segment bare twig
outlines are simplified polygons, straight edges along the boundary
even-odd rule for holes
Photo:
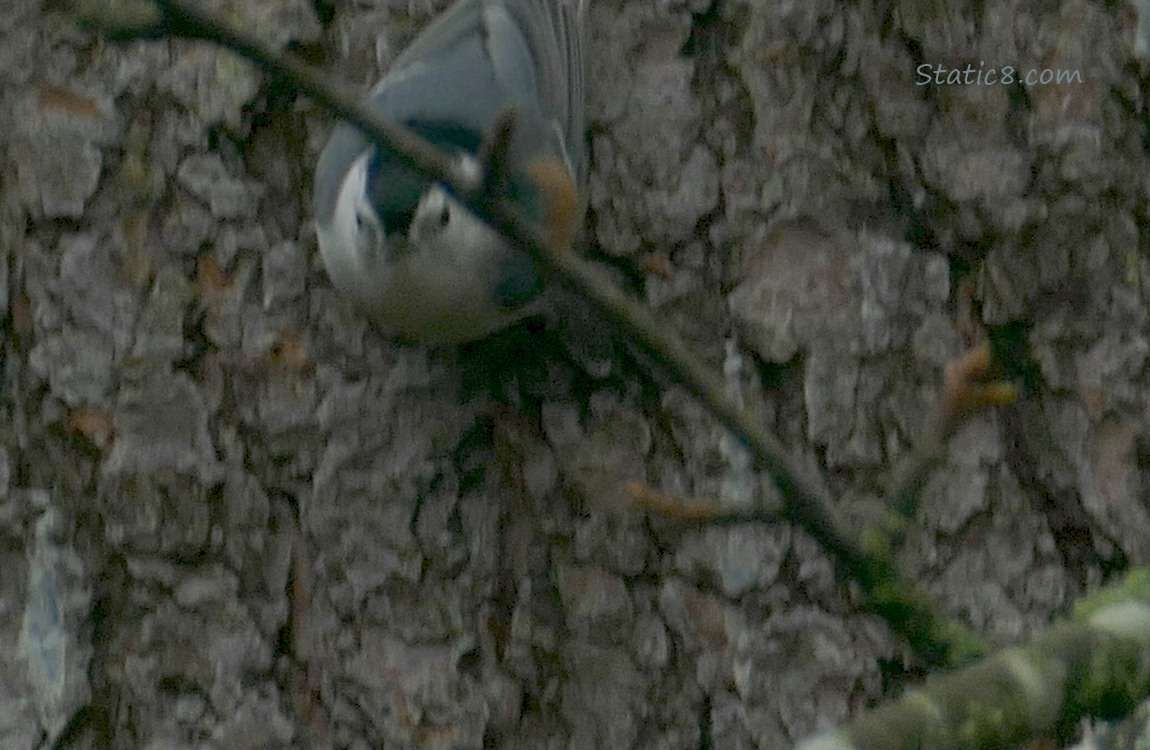
[[[783,520],[779,513],[758,507],[731,508],[720,505],[717,501],[697,498],[686,499],[667,493],[659,492],[642,483],[633,481],[626,484],[624,491],[637,506],[647,512],[672,521],[697,524],[720,525],[750,522],[776,522]]]
[[[797,462],[774,436],[765,431],[725,393],[723,383],[675,337],[663,329],[643,308],[602,279],[582,260],[551,246],[545,233],[506,200],[488,195],[483,170],[466,169],[465,163],[450,160],[427,141],[379,116],[351,96],[336,90],[311,68],[210,16],[184,0],[153,0],[157,11],[147,14],[138,0],[127,5],[131,12],[121,13],[121,4],[102,0],[75,0],[79,15],[89,26],[100,29],[115,39],[168,35],[207,40],[235,51],[308,96],[333,113],[361,130],[370,140],[434,180],[445,183],[470,210],[529,253],[552,275],[587,298],[668,376],[701,400],[717,419],[749,447],[758,468],[771,474],[784,497],[784,516],[816,539],[846,574],[861,583],[870,607],[882,615],[917,651],[931,660],[954,661],[982,648],[981,640],[937,614],[912,584],[898,579],[887,557],[868,550],[839,517],[822,482]]]
[[[151,38],[163,34],[175,37],[203,40],[225,47],[257,64],[270,74],[287,82],[337,116],[353,125],[403,163],[438,181],[445,183],[462,196],[474,201],[483,187],[483,175],[461,162],[451,159],[432,144],[409,130],[389,121],[359,102],[357,98],[331,85],[314,69],[291,55],[283,54],[254,37],[199,9],[192,3],[181,0],[152,0],[148,3],[135,0],[126,4],[109,0],[75,0],[75,11],[83,25],[100,30],[116,40],[125,40],[135,37]],[[143,10],[149,3],[155,7],[151,14]]]
[[[1018,394],[1015,385],[991,377],[993,358],[992,349],[989,341],[984,341],[947,365],[944,374],[944,389],[942,398],[926,424],[913,451],[897,472],[889,493],[888,508],[903,519],[910,519],[916,514],[921,493],[930,474],[943,460],[946,442],[967,419],[989,408],[1014,402]]]

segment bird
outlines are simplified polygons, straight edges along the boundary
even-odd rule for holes
[[[509,138],[502,152],[502,195],[543,228],[549,243],[568,249],[574,242],[585,210],[584,189],[588,167],[585,108],[583,41],[586,0],[458,0],[428,25],[396,59],[364,103],[390,121],[408,128],[462,163],[477,165],[500,123],[510,118]],[[402,341],[454,344],[481,339],[537,311],[545,283],[533,260],[469,211],[447,185],[427,179],[386,149],[373,144],[355,126],[338,124],[320,154],[314,177],[314,214],[319,251],[332,285],[384,333]]]

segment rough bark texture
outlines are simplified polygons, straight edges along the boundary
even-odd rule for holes
[[[625,480],[725,502],[769,502],[773,489],[698,406],[623,357],[609,378],[587,376],[556,333],[528,326],[458,350],[403,347],[385,342],[335,296],[319,265],[310,218],[310,169],[332,121],[229,54],[203,44],[162,41],[107,45],[31,0],[7,0],[0,21],[0,572],[0,746],[147,748],[775,748],[837,723],[884,694],[884,665],[901,665],[902,651],[877,620],[856,614],[828,559],[806,537],[780,525],[681,531],[622,512]],[[864,6],[826,2],[591,0],[589,44],[593,162],[587,235],[592,250],[615,259],[658,315],[727,375],[734,391],[831,482],[844,507],[865,518],[936,396],[941,367],[983,328],[1020,335],[1029,391],[1019,404],[970,423],[955,439],[901,564],[961,618],[998,639],[1016,639],[1117,568],[1150,561],[1147,479],[1148,192],[1145,2],[896,2]],[[364,91],[443,1],[315,4],[299,0],[213,0],[232,20],[303,52]],[[1079,70],[1083,82],[1045,85],[916,85],[920,64]],[[655,274],[654,252],[669,256],[670,272]]]

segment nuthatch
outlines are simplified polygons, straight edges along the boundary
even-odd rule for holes
[[[454,158],[479,164],[481,149],[508,111],[513,118],[502,171],[506,197],[544,228],[551,243],[565,248],[573,243],[583,212],[581,190],[587,169],[582,44],[585,0],[457,0],[403,51],[367,99],[367,104],[392,121],[415,131]],[[375,147],[354,126],[340,124],[320,155],[315,176],[315,212],[319,247],[332,284],[386,333],[405,340],[459,342],[481,338],[535,311],[543,282],[532,259],[470,213],[444,185],[427,180],[386,150]]]

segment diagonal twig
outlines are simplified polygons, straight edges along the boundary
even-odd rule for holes
[[[725,394],[724,385],[681,341],[658,325],[648,312],[616,288],[606,283],[581,259],[552,247],[543,231],[503,198],[493,199],[487,192],[485,175],[470,162],[454,162],[423,139],[387,120],[329,84],[314,69],[209,15],[184,0],[151,0],[155,10],[148,12],[143,1],[73,0],[73,10],[87,26],[101,30],[116,40],[167,35],[205,40],[231,49],[308,96],[340,118],[360,129],[367,138],[430,178],[448,186],[470,210],[529,253],[551,275],[586,298],[672,380],[679,383],[703,403],[713,415],[748,447],[758,468],[771,474],[784,499],[783,516],[816,539],[844,572],[861,584],[868,603],[927,660],[951,662],[983,649],[983,643],[957,623],[947,621],[910,582],[899,580],[888,558],[867,548],[837,514],[823,482],[797,461],[782,444]]]

